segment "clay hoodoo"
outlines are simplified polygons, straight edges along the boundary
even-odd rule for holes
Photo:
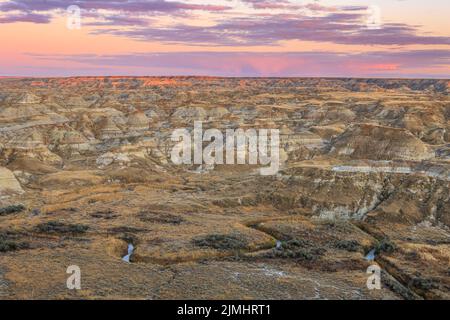
[[[104,139],[110,139],[117,138],[123,136],[123,135],[122,131],[118,128],[112,119],[108,117],[104,117],[101,121],[99,125],[99,138],[103,140]]]
[[[144,132],[149,129],[149,120],[143,111],[135,111],[129,115],[127,123],[128,127],[128,131],[131,133],[140,133]]]
[[[50,136],[50,140],[53,146],[59,149],[85,150],[90,149],[90,143],[80,132],[63,129],[64,130],[56,130],[52,132]]]

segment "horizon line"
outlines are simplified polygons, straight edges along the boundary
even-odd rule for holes
[[[85,76],[81,75],[61,76],[4,76],[0,75],[0,79],[59,79],[82,78],[200,78],[223,79],[349,79],[364,80],[369,79],[392,80],[441,80],[450,81],[450,78],[430,77],[391,77],[381,76],[370,77],[337,76],[223,76],[201,75],[129,75],[89,75]]]

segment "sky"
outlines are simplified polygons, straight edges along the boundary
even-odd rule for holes
[[[0,0],[0,76],[31,76],[35,77],[64,76],[169,76],[186,75],[248,77],[378,77],[401,78],[450,78],[450,1],[444,0],[230,0]]]

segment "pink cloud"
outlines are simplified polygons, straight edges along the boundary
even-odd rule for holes
[[[97,70],[108,69],[108,75],[123,74],[156,75],[201,75],[224,76],[274,76],[278,77],[291,76],[348,77],[389,77],[398,75],[414,77],[435,77],[448,78],[450,67],[450,52],[445,50],[417,50],[413,51],[379,52],[352,54],[347,54],[340,52],[294,52],[290,53],[210,52],[203,52],[147,53],[116,55],[30,55],[42,64],[46,63],[50,66],[69,66],[76,63],[77,67],[70,71],[69,75],[77,75],[78,68],[92,71],[92,75],[105,75]],[[61,74],[67,74],[63,67],[59,67]]]

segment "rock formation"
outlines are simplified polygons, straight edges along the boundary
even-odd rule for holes
[[[0,167],[0,199],[5,196],[12,193],[20,194],[24,193],[24,192],[20,184],[12,172],[6,168],[2,167]]]
[[[248,79],[204,77],[78,77],[38,79],[0,79],[0,287],[5,276],[7,291],[0,291],[0,298],[52,299],[56,298],[231,299],[450,299],[450,105],[448,80],[262,78]],[[203,129],[279,129],[281,165],[278,172],[270,176],[259,175],[260,164],[174,164],[171,158],[173,130],[186,128],[191,134],[195,121],[202,121]],[[74,293],[66,289],[64,276],[68,263],[80,265],[85,278],[82,291]],[[376,263],[384,270],[382,290],[366,289],[367,268]],[[123,261],[131,244],[134,248],[128,263]]]

